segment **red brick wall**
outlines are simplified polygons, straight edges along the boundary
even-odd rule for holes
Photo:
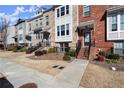
[[[112,47],[113,43],[112,42],[108,42],[105,40],[106,34],[105,35],[106,31],[106,25],[105,27],[106,23],[106,20],[105,22],[106,18],[106,9],[110,6],[104,5],[91,5],[90,10],[91,8],[90,16],[87,17],[83,17],[83,5],[79,5],[79,23],[88,21],[93,20],[95,21],[94,28],[94,34],[95,42],[96,52],[98,48],[99,50],[99,48],[104,50],[107,51]]]

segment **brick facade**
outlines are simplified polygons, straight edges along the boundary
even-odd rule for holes
[[[91,45],[89,55],[90,57],[94,58],[99,49],[102,50],[109,52],[111,52],[111,48],[113,44],[111,43],[113,42],[107,42],[106,39],[106,9],[110,6],[104,5],[91,5],[90,8],[90,16],[84,17],[83,16],[83,5],[79,5],[78,8],[79,8],[78,12],[79,10],[79,25],[84,22],[94,21],[93,22],[93,29],[91,31],[91,44],[93,43],[94,46]],[[81,42],[82,43],[84,37],[82,36],[84,35],[80,35],[79,38],[79,39]],[[83,54],[79,52],[78,58],[80,58],[84,55]],[[83,44],[81,44],[81,48],[83,47]],[[80,49],[81,52],[82,49]]]

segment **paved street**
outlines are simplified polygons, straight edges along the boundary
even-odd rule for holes
[[[10,61],[11,60],[0,59],[0,72],[4,74],[7,78],[14,86],[15,87],[19,87],[24,84],[29,83],[33,83],[38,84],[36,85],[40,88],[50,88],[55,87],[55,88],[60,87],[67,88],[65,87],[69,88],[74,87],[76,88],[79,87],[79,84],[86,67],[88,63],[88,61],[86,60],[79,60],[77,59],[75,60],[71,63],[63,70],[58,74],[56,76],[52,76],[48,74],[42,73],[30,68],[25,67],[23,66]]]

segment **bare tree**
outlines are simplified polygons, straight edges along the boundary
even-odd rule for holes
[[[4,48],[5,51],[7,48],[7,41],[8,33],[8,29],[10,22],[11,21],[8,21],[6,17],[1,17],[0,20],[0,25],[1,39],[1,43],[3,44]]]

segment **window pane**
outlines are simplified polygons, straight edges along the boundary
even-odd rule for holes
[[[124,14],[121,14],[120,17],[120,29],[123,30],[124,30]]]
[[[69,35],[69,24],[66,24],[66,35]]]
[[[123,30],[124,30],[124,23],[121,23],[120,25],[120,29]]]
[[[112,24],[112,31],[117,31],[117,24]]]
[[[65,7],[62,7],[61,10],[61,16],[65,15]]]
[[[65,35],[65,25],[62,25],[61,28],[61,36]]]
[[[117,22],[117,16],[112,16],[112,24],[116,24]]]
[[[57,27],[57,36],[61,35],[60,34],[60,30],[58,25]]]
[[[57,17],[59,17],[59,9],[57,9]]]
[[[66,5],[66,14],[69,14],[69,5]]]
[[[90,14],[90,6],[88,5],[84,5],[83,8],[83,13],[84,17],[91,15]]]

